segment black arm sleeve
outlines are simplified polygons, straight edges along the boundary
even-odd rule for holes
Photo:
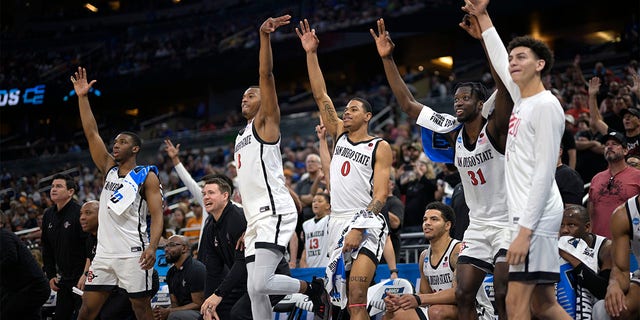
[[[246,260],[245,262],[244,250],[237,250],[236,248],[235,253],[234,262],[227,276],[217,288],[216,293],[224,297],[229,292],[235,287],[246,282],[247,277]],[[231,239],[231,243],[234,247],[238,240],[242,235],[246,229],[247,222],[244,218],[243,214],[238,214],[235,212],[229,212],[229,218],[235,218],[228,225],[231,229],[229,233]]]
[[[595,296],[599,299],[604,299],[605,296],[611,270],[610,269],[604,270],[596,274],[594,271],[580,263],[573,269],[573,273],[577,283],[587,289]]]

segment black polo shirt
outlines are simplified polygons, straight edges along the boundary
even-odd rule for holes
[[[192,302],[191,293],[204,291],[204,287],[206,270],[204,264],[197,260],[192,259],[190,255],[179,269],[175,265],[170,268],[166,277],[166,281],[169,287],[169,292],[175,296],[177,301],[177,306],[183,306]]]
[[[44,268],[48,279],[56,277],[56,273],[61,273],[63,280],[76,281],[83,273],[86,260],[86,241],[88,234],[82,231],[79,220],[81,206],[71,199],[59,212],[56,205],[45,210],[42,226],[42,241]]]

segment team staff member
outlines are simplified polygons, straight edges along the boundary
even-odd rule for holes
[[[57,292],[57,298],[55,312],[55,320],[69,320],[77,313],[81,305],[81,297],[73,293],[72,289],[78,282],[83,273],[86,257],[85,245],[87,237],[86,233],[82,231],[79,220],[81,206],[72,199],[77,189],[75,182],[69,175],[58,174],[53,177],[50,193],[50,197],[54,205],[46,210],[43,217],[41,242],[43,255],[44,267],[51,289]]]
[[[199,260],[194,260],[191,256],[191,247],[187,237],[180,235],[174,235],[169,238],[165,247],[166,261],[174,264],[169,270],[166,277],[171,299],[171,307],[167,308],[156,307],[153,311],[155,320],[197,320],[200,316],[200,307],[204,299],[204,280],[206,271],[204,266]]]

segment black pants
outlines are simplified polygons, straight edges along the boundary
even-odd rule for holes
[[[42,281],[38,281],[28,286],[23,287],[22,289],[16,292],[7,292],[3,290],[0,300],[0,306],[1,310],[0,315],[0,319],[13,319],[36,320],[41,319],[41,307],[47,300],[51,292],[48,283],[43,277]]]
[[[82,297],[74,293],[73,293],[72,289],[77,283],[79,279],[64,279],[59,281],[57,285],[59,289],[57,293],[55,312],[54,320],[63,320],[76,319],[80,308],[82,303]]]
[[[221,320],[252,320],[251,301],[249,296],[246,290],[234,290],[223,298],[221,302],[216,309],[217,314]],[[274,306],[286,296],[283,295],[270,295],[271,305]]]

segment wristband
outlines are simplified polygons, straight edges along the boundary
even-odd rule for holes
[[[419,307],[422,303],[421,300],[421,299],[418,294],[414,294],[414,296],[418,304]]]
[[[398,269],[390,269],[389,272],[392,273],[396,273],[397,274],[398,273]]]
[[[88,276],[89,272],[90,271],[85,271],[84,274],[84,276]]]

